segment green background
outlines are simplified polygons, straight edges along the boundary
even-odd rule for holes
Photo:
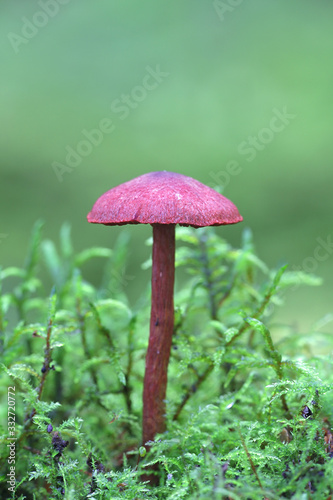
[[[0,263],[4,265],[22,265],[33,222],[42,217],[45,221],[44,236],[57,240],[63,220],[70,221],[75,249],[80,250],[90,245],[113,246],[116,237],[124,228],[89,225],[85,218],[95,200],[106,190],[143,173],[166,169],[194,177],[208,185],[220,184],[223,193],[237,205],[245,220],[242,224],[218,229],[233,245],[239,245],[244,226],[252,228],[259,256],[269,265],[274,267],[283,263],[313,271],[325,280],[320,288],[298,288],[286,296],[286,303],[277,320],[292,324],[296,330],[309,331],[312,323],[332,309],[333,254],[320,250],[321,260],[315,258],[319,238],[326,241],[332,233],[332,129],[333,47],[332,26],[333,4],[325,0],[308,1],[228,0],[221,2],[191,0],[141,1],[39,0],[2,0],[0,7],[1,42],[0,46],[1,66],[0,101],[1,116]],[[149,279],[149,271],[143,271],[140,266],[150,253],[144,241],[150,233],[150,227],[134,226],[129,228],[131,236],[131,255],[126,274],[130,277],[128,291],[133,302]],[[65,164],[67,146],[75,150],[85,137],[82,131],[95,129],[106,118],[112,121],[113,129],[71,172],[64,173],[60,182],[53,168],[54,162]],[[155,88],[147,91],[138,90],[147,75],[147,67],[167,73]],[[267,131],[277,109],[295,116],[277,132]],[[115,109],[124,95],[135,95],[133,108],[122,114]],[[102,263],[96,261],[96,266],[84,269],[87,279],[99,281]],[[251,137],[260,139],[253,159],[243,151]],[[229,161],[237,162],[239,173],[226,178]]]

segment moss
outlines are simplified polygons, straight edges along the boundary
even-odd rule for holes
[[[270,270],[255,254],[251,234],[245,230],[241,248],[233,248],[218,236],[222,231],[213,229],[197,230],[178,228],[176,263],[185,269],[189,280],[175,291],[175,322],[167,396],[167,431],[158,436],[147,455],[141,441],[143,372],[148,338],[149,297],[144,293],[138,304],[130,305],[125,294],[131,280],[124,279],[128,240],[122,236],[113,250],[93,248],[75,255],[67,225],[62,229],[60,250],[51,242],[42,240],[42,224],[34,227],[25,267],[1,269],[0,330],[1,386],[0,497],[22,499],[206,499],[328,499],[332,493],[333,475],[333,455],[332,338],[312,332],[301,336],[291,330],[276,342],[272,320],[276,306],[282,303],[285,290],[318,283],[314,277],[286,269]],[[102,286],[96,287],[86,281],[82,270],[86,262],[97,257],[106,260]],[[43,267],[47,269],[56,285],[49,297],[45,294],[41,277]],[[141,480],[151,468],[159,477],[159,485],[151,486]],[[313,348],[316,338],[325,338],[327,355],[317,354]]]

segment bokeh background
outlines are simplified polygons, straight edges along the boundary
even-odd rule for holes
[[[65,220],[71,224],[74,245],[77,251],[93,245],[112,247],[122,228],[89,225],[85,218],[95,200],[107,189],[146,172],[166,169],[194,177],[206,184],[218,186],[238,207],[244,218],[243,224],[218,229],[233,245],[239,245],[244,226],[252,229],[259,256],[271,267],[287,262],[293,267],[316,273],[324,279],[323,287],[299,288],[285,296],[285,305],[278,314],[279,320],[293,325],[297,331],[309,331],[313,323],[332,309],[333,250],[330,246],[332,231],[333,142],[332,138],[333,42],[332,31],[333,3],[326,0],[296,0],[285,2],[265,0],[194,0],[142,1],[40,0],[2,0],[0,8],[1,44],[0,108],[1,112],[0,261],[3,266],[23,264],[31,228],[37,219],[44,218],[44,237],[58,241],[60,227]],[[150,253],[144,243],[151,230],[145,226],[130,226],[132,252],[126,274],[133,277],[128,288],[133,300],[150,277],[140,266]],[[102,265],[96,261],[96,266],[85,269],[87,279],[99,281]]]

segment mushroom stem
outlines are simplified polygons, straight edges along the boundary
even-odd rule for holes
[[[154,439],[155,434],[164,432],[166,428],[165,419],[165,402],[167,383],[167,373],[171,347],[174,323],[174,307],[173,303],[175,260],[175,224],[152,224],[153,230],[152,273],[152,285],[150,331],[149,343],[146,358],[146,365],[144,381],[143,402],[143,444]]]

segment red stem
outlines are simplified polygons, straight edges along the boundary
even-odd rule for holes
[[[143,396],[143,444],[154,439],[155,434],[164,432],[166,428],[165,419],[165,402],[167,383],[167,373],[171,347],[174,323],[174,308],[173,304],[175,259],[175,225],[153,224],[152,282],[151,311],[149,343],[146,358],[146,365]]]

